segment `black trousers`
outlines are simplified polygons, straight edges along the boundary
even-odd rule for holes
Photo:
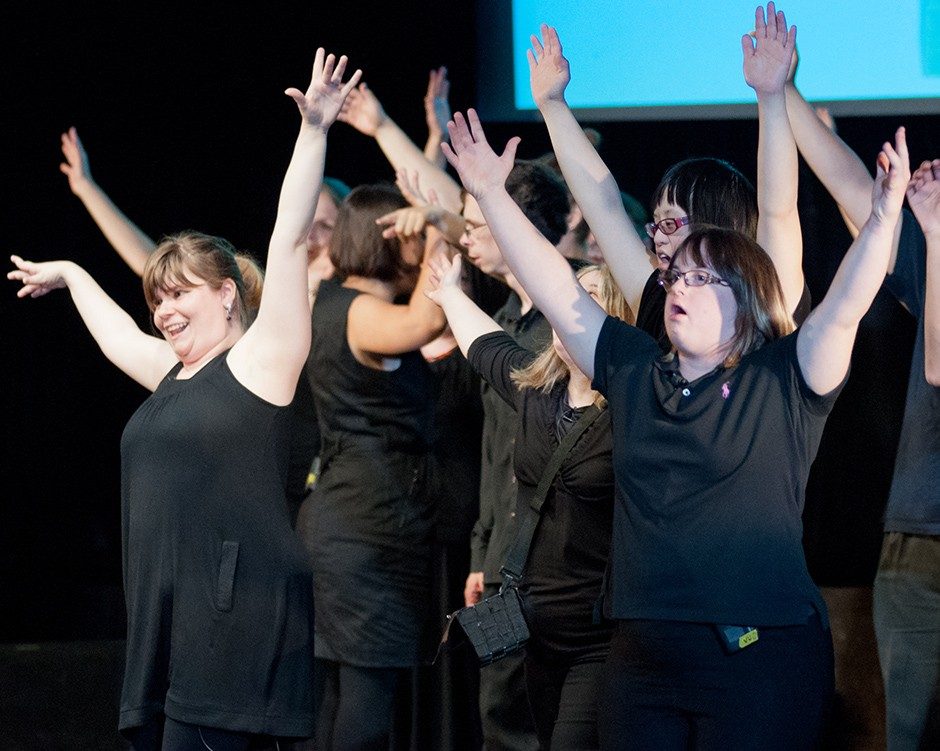
[[[539,746],[526,692],[522,651],[503,658],[480,669],[480,692],[479,697],[480,715],[485,751],[536,751]],[[498,592],[498,585],[487,585],[483,596],[489,596]]]
[[[529,646],[525,658],[525,675],[528,696],[541,749],[561,751],[572,749],[583,751],[598,748],[597,714],[604,667],[604,655],[590,655],[580,659],[548,653]]]
[[[405,670],[396,668],[379,668],[359,667],[333,661],[318,659],[316,665],[315,702],[316,724],[315,747],[317,751],[385,751],[389,748],[393,704],[397,688]]]
[[[599,717],[601,749],[691,749],[789,751],[815,748],[834,692],[834,669],[831,635],[815,612],[804,625],[759,629],[757,642],[729,655],[722,646],[715,627],[709,624],[627,620],[619,621],[604,672],[604,684]]]

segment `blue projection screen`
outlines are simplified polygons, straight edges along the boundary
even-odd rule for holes
[[[516,0],[509,2],[482,2],[479,7],[479,109],[489,119],[524,120],[538,117],[529,89],[526,50],[542,22],[556,26],[573,73],[566,97],[580,117],[602,120],[745,118],[756,116],[755,94],[743,81],[740,36],[753,28],[754,0]],[[851,3],[814,0],[785,0],[781,5],[789,23],[796,24],[800,62],[796,82],[807,100],[827,105],[834,115],[940,114],[940,0],[860,0]]]

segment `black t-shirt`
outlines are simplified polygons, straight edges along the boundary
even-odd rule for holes
[[[616,618],[653,619],[773,626],[803,623],[814,607],[824,614],[823,602],[808,573],[801,544],[805,486],[827,416],[842,386],[825,396],[814,395],[803,378],[796,356],[796,332],[746,355],[735,369],[718,368],[691,383],[684,382],[650,336],[614,318],[608,318],[602,327],[595,354],[594,387],[608,397],[613,426],[616,486],[609,614]]]
[[[613,502],[612,440],[609,414],[605,409],[578,439],[566,457],[546,497],[520,584],[528,624],[536,645],[557,652],[580,655],[605,653],[610,637],[609,626],[593,624],[593,610],[600,594],[609,548]],[[526,513],[542,475],[559,442],[556,427],[559,405],[564,399],[566,382],[559,383],[549,394],[532,388],[519,389],[511,380],[510,371],[524,366],[532,356],[503,331],[477,337],[468,350],[469,362],[513,410],[514,468],[518,483],[517,519]]]
[[[891,489],[885,516],[885,530],[924,535],[940,535],[940,420],[940,388],[931,385],[926,381],[925,365],[924,318],[926,287],[926,245],[923,233],[913,214],[906,210],[903,214],[902,229],[894,272],[886,279],[887,287],[918,321],[907,391],[904,415]]]

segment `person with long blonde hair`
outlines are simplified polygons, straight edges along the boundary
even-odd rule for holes
[[[601,411],[568,452],[546,495],[519,586],[531,635],[524,659],[526,688],[541,748],[597,748],[597,709],[601,670],[609,649],[611,629],[596,617],[611,534],[613,499],[612,435],[604,398],[591,387],[590,380],[571,358],[557,336],[538,354],[523,348],[469,298],[460,286],[460,257],[433,265],[429,297],[442,306],[458,344],[474,369],[517,413],[514,468],[518,491],[517,515],[525,514],[551,456],[570,429],[590,408]],[[575,274],[582,287],[609,314],[632,324],[634,316],[606,266],[590,265]]]

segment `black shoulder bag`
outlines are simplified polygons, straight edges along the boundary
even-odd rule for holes
[[[513,546],[504,565],[499,569],[504,579],[499,592],[476,604],[459,609],[447,616],[447,622],[438,651],[446,644],[450,644],[450,629],[456,622],[473,647],[481,666],[485,666],[521,649],[530,636],[523,614],[517,586],[521,578],[532,540],[540,519],[541,510],[550,488],[566,456],[581,435],[599,415],[601,411],[594,405],[590,405],[560,442],[549,461],[529,505],[528,511],[521,520]]]

